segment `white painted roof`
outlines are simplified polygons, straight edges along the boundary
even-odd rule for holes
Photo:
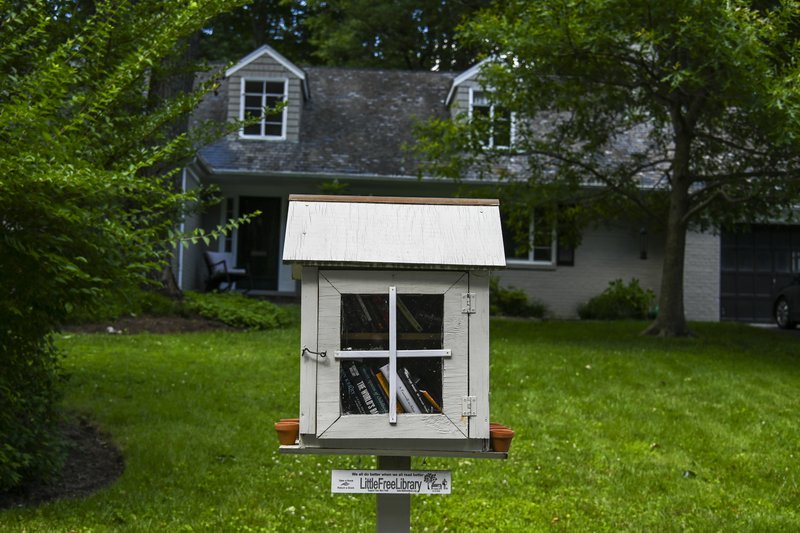
[[[506,266],[499,212],[499,201],[493,200],[291,195],[290,199],[283,258],[285,262],[325,266],[357,266],[439,268],[464,268],[493,269]]]

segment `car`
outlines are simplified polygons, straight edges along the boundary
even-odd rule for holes
[[[794,329],[800,321],[800,275],[795,277],[791,283],[780,290],[775,297],[773,303],[773,315],[778,326],[783,329]]]

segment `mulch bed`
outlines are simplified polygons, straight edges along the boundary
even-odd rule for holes
[[[0,493],[0,510],[15,507],[35,506],[45,502],[66,498],[74,498],[86,496],[114,482],[124,472],[124,460],[121,452],[113,442],[110,436],[100,431],[84,417],[78,416],[62,424],[61,428],[67,449],[67,457],[59,478],[46,482],[32,483],[11,492]]]
[[[236,330],[221,322],[200,317],[188,317],[174,316],[162,317],[140,316],[134,317],[121,318],[112,322],[96,324],[86,324],[66,326],[61,330],[65,332],[90,333],[134,334],[141,333],[177,333],[216,330]]]

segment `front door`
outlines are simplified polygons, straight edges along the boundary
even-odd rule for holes
[[[247,268],[252,276],[254,289],[269,290],[278,290],[279,249],[281,217],[282,211],[282,199],[273,197],[240,197],[239,212],[241,216],[256,211],[261,211],[260,215],[247,224],[240,226],[238,230],[238,245],[237,264]]]

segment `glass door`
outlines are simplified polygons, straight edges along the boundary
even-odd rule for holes
[[[468,390],[467,353],[468,319],[461,309],[462,294],[468,291],[468,275],[462,272],[382,272],[320,271],[320,304],[319,307],[320,348],[334,357],[318,362],[318,438],[359,438],[368,432],[370,438],[462,438],[468,433],[466,418],[461,416],[462,400]]]

